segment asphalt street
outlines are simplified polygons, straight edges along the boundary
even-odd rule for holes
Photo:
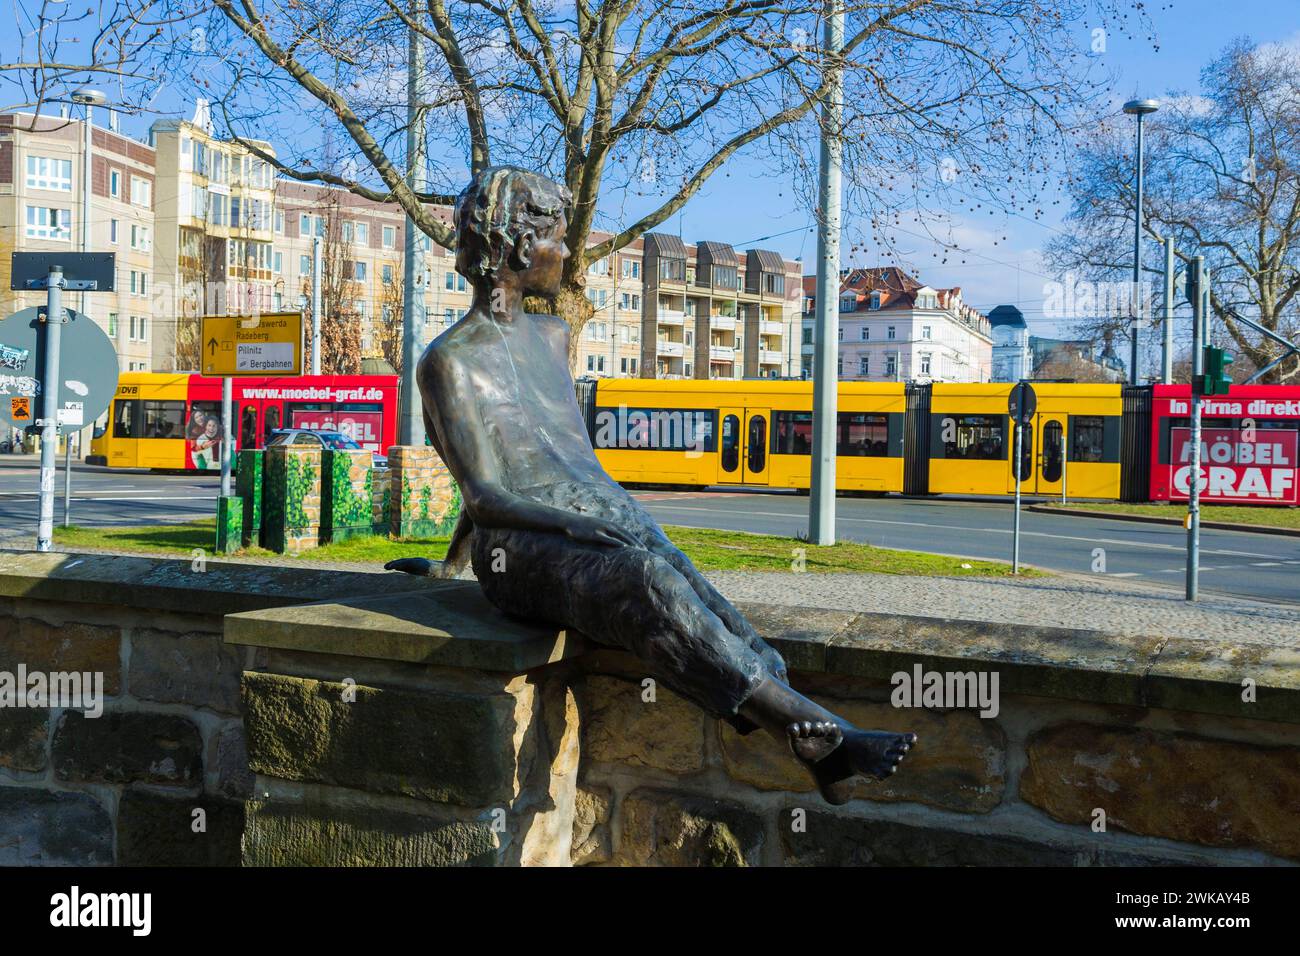
[[[1057,571],[1098,574],[1182,590],[1186,536],[1180,527],[1027,512],[1021,519],[1021,561]],[[837,512],[838,537],[889,547],[979,558],[1011,560],[1013,511],[1009,502],[889,498],[839,498]],[[213,515],[219,484],[217,476],[119,471],[73,464],[71,523],[86,526],[169,524]],[[1202,590],[1207,593],[1300,605],[1300,537],[1206,529],[1202,533]],[[638,491],[637,496],[660,523],[788,535],[807,532],[808,497],[788,493]],[[0,455],[0,518],[9,533],[35,531],[38,463],[34,457]],[[63,477],[60,469],[55,516],[61,522]]]

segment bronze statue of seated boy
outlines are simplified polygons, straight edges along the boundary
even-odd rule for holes
[[[561,287],[569,190],[518,167],[493,167],[478,173],[456,204],[457,268],[473,285],[473,305],[463,318],[429,344],[417,369],[427,433],[463,492],[463,512],[443,564],[413,558],[389,563],[388,568],[439,577],[453,576],[463,569],[466,551],[487,600],[510,615],[576,629],[594,641],[628,650],[644,662],[650,676],[745,734],[760,727],[785,742],[812,773],[825,799],[835,805],[848,800],[854,775],[882,778],[894,772],[916,739],[914,734],[860,730],[789,687],[784,660],[666,537],[649,514],[601,469],[577,405],[568,362],[569,326],[558,317],[524,313],[525,294],[554,295]]]

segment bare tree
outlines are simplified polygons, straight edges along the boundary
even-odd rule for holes
[[[397,374],[401,374],[403,366],[402,355],[402,321],[404,301],[403,264],[398,261],[391,265],[391,275],[382,285],[380,300],[380,315],[373,328],[380,354],[390,364]]]
[[[1296,50],[1238,40],[1203,70],[1200,94],[1173,93],[1146,123],[1149,131],[1144,212],[1150,234],[1143,259],[1150,282],[1159,288],[1164,257],[1155,237],[1173,235],[1183,265],[1196,255],[1203,255],[1211,272],[1213,318],[1252,367],[1263,369],[1282,354],[1282,347],[1233,320],[1234,310],[1289,339],[1300,330],[1300,55]],[[1070,235],[1053,241],[1047,253],[1058,268],[1096,279],[1124,280],[1131,269],[1134,191],[1133,127],[1126,117],[1111,119],[1092,130],[1083,143],[1069,187],[1073,200]],[[1267,374],[1264,381],[1290,382],[1300,376],[1300,363],[1293,356]],[[1095,324],[1094,334],[1127,326],[1127,318]]]
[[[16,4],[17,18],[0,47],[0,112],[50,114],[49,103],[68,103],[74,89],[86,84],[104,88],[115,109],[134,113],[146,108],[159,91],[179,50],[174,44],[158,42],[167,34],[183,36],[182,16],[174,11],[168,15],[161,0],[94,0],[78,4],[55,0]]]
[[[359,374],[361,370],[361,315],[356,306],[358,299],[364,295],[355,273],[356,263],[353,258],[353,243],[345,234],[343,209],[337,190],[323,190],[325,197],[317,207],[323,220],[323,237],[321,255],[321,370],[323,374]],[[308,307],[306,333],[307,341],[311,341],[315,316]],[[303,278],[303,293],[310,303],[311,277]]]
[[[247,140],[297,117],[302,125],[344,130],[355,150],[329,168],[318,162],[314,138],[276,163],[285,176],[344,187],[373,201],[396,202],[427,236],[450,248],[454,231],[425,204],[449,201],[471,172],[502,162],[538,168],[564,182],[574,195],[564,287],[551,307],[571,322],[573,350],[591,310],[582,289],[587,265],[663,225],[742,152],[805,184],[831,71],[843,72],[847,110],[842,129],[852,206],[878,220],[957,190],[974,203],[1031,209],[1066,127],[1064,116],[1099,93],[1071,31],[1084,24],[1101,31],[1121,9],[1142,8],[1125,0],[851,0],[843,4],[848,26],[843,51],[821,50],[823,2],[762,0],[580,0],[574,6],[546,0],[337,0],[320,5],[268,0],[210,0],[219,17],[208,26],[221,57],[201,64],[202,82],[232,135]],[[431,52],[421,104],[432,129],[433,186],[418,195],[404,178],[406,39],[413,30]],[[610,199],[619,193],[649,209],[625,222]],[[587,246],[593,228],[605,228],[611,237]],[[208,0],[172,0],[182,10]]]

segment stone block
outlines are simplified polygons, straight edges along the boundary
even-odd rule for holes
[[[445,536],[453,529],[461,508],[460,490],[434,448],[427,446],[392,446],[388,452],[391,487],[392,535],[403,538]]]
[[[315,547],[319,542],[321,519],[322,449],[277,445],[265,449],[263,464],[263,540],[268,549],[281,553],[296,553]]]
[[[509,693],[481,694],[383,689],[245,671],[243,679],[243,700],[250,769],[259,774],[290,780],[319,782],[372,792],[401,794],[428,800],[472,806],[507,805],[514,798],[517,767],[515,700]],[[355,702],[343,702],[347,691],[355,692]]]
[[[321,543],[345,540],[352,537],[373,535],[374,530],[373,495],[371,466],[374,458],[368,450],[325,450],[322,460],[322,498]]]
[[[310,866],[317,867],[372,866],[412,867],[439,866],[482,866],[497,863],[498,841],[489,822],[438,819],[379,807],[343,808],[321,806],[305,807],[256,801],[248,804],[243,845],[243,866]]]
[[[0,768],[32,772],[42,772],[47,766],[46,746],[48,737],[49,712],[47,708],[23,708],[0,709]]]
[[[624,763],[638,767],[649,767],[681,774],[699,771],[704,765],[704,742],[705,714],[661,685],[656,688],[654,702],[643,701],[643,687],[638,683],[601,675],[587,676],[583,696],[583,752],[585,758],[597,762]]]
[[[181,634],[152,630],[132,632],[128,680],[131,695],[138,699],[169,703],[178,703],[204,707],[232,715],[239,713],[239,685],[242,663],[239,649],[224,644],[220,635],[199,633]]]
[[[20,664],[25,664],[27,671],[103,673],[103,692],[110,697],[121,693],[120,630],[115,627],[70,622],[54,625],[32,618],[0,618],[0,671],[16,673]]]
[[[1020,781],[1020,797],[1062,822],[1090,826],[1096,807],[1105,810],[1107,826],[1138,834],[1215,847],[1248,847],[1286,858],[1300,859],[1300,747],[1270,747],[1127,727],[1112,727],[1075,722],[1050,726],[1034,734],[1026,744],[1028,766]]]
[[[218,554],[231,554],[239,551],[243,546],[243,528],[244,506],[243,500],[237,496],[218,496],[214,551]]]
[[[920,744],[907,756],[897,773],[882,781],[860,781],[854,785],[853,798],[892,802],[916,802],[948,810],[971,813],[987,813],[1000,803],[1005,788],[1006,768],[1006,734],[994,720],[981,718],[974,712],[895,708],[887,703],[818,698],[818,702],[860,728],[917,732]],[[811,777],[791,755],[787,746],[760,732],[743,737],[725,724],[719,723],[724,764],[730,777],[763,790],[811,791],[814,785]]]
[[[217,773],[216,794],[233,799],[247,799],[253,795],[254,775],[250,769],[243,723],[233,722],[220,729],[217,739],[216,769]]]
[[[591,864],[608,862],[612,855],[612,845],[610,832],[611,792],[606,787],[588,786],[579,788],[576,795],[572,842],[571,861],[573,865]]]
[[[128,789],[119,800],[117,823],[117,861],[119,865],[144,866],[239,866],[241,857],[240,843],[244,827],[244,804],[240,801],[208,797],[188,799]]]
[[[241,542],[244,547],[261,546],[263,474],[263,451],[248,449],[237,451],[236,493],[242,503],[243,516]]]
[[[1075,850],[1021,838],[994,834],[979,834],[861,817],[792,805],[783,812],[777,829],[781,832],[785,862],[789,865],[826,867],[851,866],[1071,866],[1083,861]]]
[[[114,784],[137,782],[196,788],[202,785],[202,743],[198,729],[189,719],[176,715],[139,712],[108,712],[98,718],[87,718],[79,711],[64,711],[55,728],[51,748],[52,761],[58,780]]]
[[[0,866],[75,866],[108,865],[113,863],[113,828],[110,816],[94,797],[85,793],[58,792],[16,787],[0,787]]]
[[[763,823],[756,814],[734,803],[691,794],[641,788],[627,795],[621,803],[621,838],[613,862],[624,865],[715,867],[753,866],[760,864],[764,838]]]

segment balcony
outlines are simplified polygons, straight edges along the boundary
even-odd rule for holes
[[[735,362],[735,348],[732,346],[718,345],[710,345],[710,361],[716,361]]]
[[[738,319],[734,316],[722,315],[715,314],[710,316],[710,328],[721,331],[735,331]]]
[[[782,323],[778,321],[762,320],[759,324],[759,332],[763,335],[782,335],[784,331],[784,327]]]
[[[782,363],[784,359],[782,352],[774,350],[759,350],[759,365],[778,365]]]
[[[684,354],[684,343],[671,341],[666,339],[657,339],[656,353],[661,356],[676,357],[682,357]]]
[[[657,321],[659,325],[682,327],[685,322],[685,313],[681,311],[660,309],[657,314]]]

